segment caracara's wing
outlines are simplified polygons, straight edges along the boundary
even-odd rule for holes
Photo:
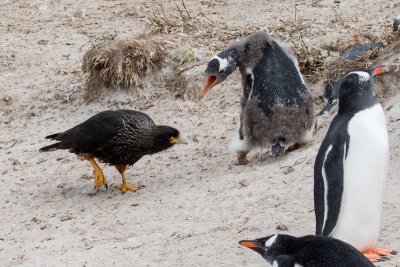
[[[97,150],[103,147],[109,140],[113,138],[124,125],[128,123],[131,129],[136,127],[138,129],[146,125],[154,125],[154,123],[149,116],[141,112],[129,110],[119,110],[115,111],[105,111],[101,112],[82,123],[62,133],[50,135],[47,138],[59,141],[59,142],[40,149],[40,151],[46,151],[54,149],[68,149],[72,152],[79,154],[80,153],[88,153],[93,154]]]

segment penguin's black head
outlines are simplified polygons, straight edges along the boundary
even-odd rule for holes
[[[208,77],[205,85],[201,93],[201,96],[204,96],[209,89],[225,80],[236,68],[238,66],[237,59],[237,52],[235,48],[231,48],[224,51],[213,57],[206,67],[205,73]]]
[[[272,235],[258,239],[252,240],[245,240],[239,241],[239,244],[249,248],[255,251],[260,254],[263,258],[271,264],[273,264],[274,260],[280,255],[284,255],[287,254],[287,249],[293,241],[294,237],[286,235],[274,234],[276,235]]]
[[[371,93],[372,95],[372,78],[377,75],[382,71],[382,67],[378,66],[370,70],[366,70],[354,71],[350,72],[347,76],[344,77],[340,87],[339,99],[343,98],[349,95],[361,95]]]
[[[325,113],[330,111],[334,105],[338,102],[340,85],[340,81],[328,80],[328,81],[325,87],[324,93],[320,97],[324,102],[325,104],[321,111],[316,115],[319,116]]]

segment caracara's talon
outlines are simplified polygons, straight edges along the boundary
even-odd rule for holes
[[[134,185],[130,185],[126,183],[127,184],[123,184],[120,186],[115,187],[123,192],[121,193],[125,193],[126,191],[135,192],[145,187],[141,185],[133,186]]]
[[[398,251],[394,250],[390,251],[390,254],[393,255],[397,255],[398,253]]]

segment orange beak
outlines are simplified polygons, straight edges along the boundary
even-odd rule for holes
[[[258,246],[254,243],[252,241],[242,240],[244,241],[239,241],[239,244],[248,248],[257,248]]]
[[[380,66],[376,68],[373,72],[372,77],[376,76],[377,75],[382,72],[383,68],[384,67]]]
[[[206,94],[208,90],[214,86],[220,79],[219,77],[215,76],[209,76],[204,87],[201,92],[201,97],[202,97]]]

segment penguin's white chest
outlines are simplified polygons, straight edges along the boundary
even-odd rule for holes
[[[349,135],[349,141],[347,157],[344,161],[343,193],[340,211],[337,224],[333,230],[332,236],[342,240],[351,244],[361,251],[371,246],[375,245],[378,237],[383,198],[383,194],[388,164],[389,142],[385,116],[380,104],[377,104],[372,107],[358,112],[354,116],[349,122],[347,130]]]

